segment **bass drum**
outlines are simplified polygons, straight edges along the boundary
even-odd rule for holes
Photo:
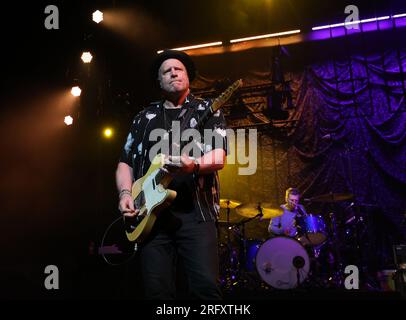
[[[296,239],[285,237],[275,237],[264,242],[258,250],[256,257],[256,267],[261,279],[273,288],[282,289],[291,289],[296,287],[308,277],[310,266],[310,259],[305,249]]]

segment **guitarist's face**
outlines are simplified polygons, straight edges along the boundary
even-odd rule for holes
[[[159,75],[158,79],[162,90],[170,94],[182,94],[189,89],[189,81],[187,71],[183,63],[176,59],[166,59],[162,64],[159,70]]]

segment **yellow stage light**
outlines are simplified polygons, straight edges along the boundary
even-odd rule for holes
[[[105,128],[103,132],[104,137],[109,139],[110,138],[113,136],[113,130],[110,128]]]

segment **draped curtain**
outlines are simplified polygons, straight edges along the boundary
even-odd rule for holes
[[[299,187],[305,199],[328,193],[350,193],[354,195],[354,206],[346,210],[352,201],[345,201],[333,204],[313,203],[308,206],[308,211],[324,214],[331,211],[337,213],[342,221],[356,211],[372,216],[382,214],[385,219],[386,226],[377,226],[393,237],[392,241],[399,242],[406,229],[401,226],[406,209],[406,103],[405,99],[406,77],[406,50],[392,49],[383,52],[349,56],[343,59],[332,59],[304,66],[300,72],[286,72],[291,84],[295,108],[289,111],[289,119],[297,125],[289,126],[283,139],[275,135],[278,130],[261,131],[258,136],[258,167],[255,174],[249,176],[237,175],[237,165],[228,165],[220,173],[221,197],[235,199],[244,203],[253,202],[269,202],[273,205],[280,205],[284,200],[284,192],[287,187],[294,186]],[[246,71],[241,75],[247,85],[269,83],[270,73],[266,71]],[[267,238],[267,221],[254,221],[247,225],[246,231],[249,238]],[[195,89],[202,91],[214,84],[216,80],[201,77],[194,83]],[[228,124],[232,125],[234,120],[228,117]],[[266,109],[265,96],[262,110]],[[234,218],[240,218],[233,213]]]

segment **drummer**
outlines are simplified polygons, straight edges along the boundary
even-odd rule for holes
[[[283,210],[283,214],[280,216],[272,218],[270,222],[268,227],[268,231],[273,235],[284,235],[290,237],[295,237],[300,233],[298,229],[299,229],[300,224],[298,220],[306,215],[307,215],[305,208],[299,203],[300,197],[300,191],[296,188],[289,188],[286,190],[285,199],[286,203],[280,206]]]

